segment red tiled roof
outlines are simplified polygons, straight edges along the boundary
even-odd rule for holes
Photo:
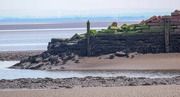
[[[162,16],[158,16],[158,19],[161,20],[162,18]]]
[[[140,25],[143,25],[145,22],[145,20],[142,20],[140,23]]]
[[[174,12],[180,12],[180,11],[176,9]]]

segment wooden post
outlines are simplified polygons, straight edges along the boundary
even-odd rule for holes
[[[88,19],[87,26],[87,56],[91,56],[91,52],[90,39],[90,23]]]
[[[166,22],[164,26],[165,36],[165,52],[168,53],[169,53],[170,49],[169,43],[170,41],[170,27],[168,26],[170,26],[169,22]]]

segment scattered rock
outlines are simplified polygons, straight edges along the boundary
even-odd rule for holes
[[[75,63],[80,63],[79,60],[75,60]]]
[[[168,85],[168,83],[164,82],[160,82],[160,84],[164,85]]]
[[[59,78],[55,79],[49,78],[35,78],[37,79],[31,78],[23,78],[19,79],[9,80],[4,79],[0,80],[0,89],[20,89],[24,88],[29,89],[46,89],[50,88],[53,89],[66,88],[70,89],[74,87],[111,87],[128,86],[140,86],[157,85],[162,85],[173,84],[180,85],[180,80],[176,80],[176,77],[170,78],[158,78],[154,79],[142,78],[129,78],[124,76],[114,77],[98,77],[86,76],[88,77],[80,78],[75,78],[77,77],[69,78]],[[131,80],[132,79],[134,80]]]
[[[134,83],[130,83],[129,86],[136,86],[136,84]]]
[[[119,57],[123,57],[127,56],[126,53],[122,52],[117,52],[116,51],[115,56]]]
[[[114,59],[115,57],[115,55],[111,55],[110,54],[109,59]]]
[[[136,56],[132,55],[131,58],[132,59]]]
[[[67,86],[64,88],[71,89],[74,87],[68,86]]]
[[[147,83],[146,83],[142,85],[145,85],[143,86],[151,85],[153,84]]]
[[[62,67],[60,69],[64,70],[66,68]]]

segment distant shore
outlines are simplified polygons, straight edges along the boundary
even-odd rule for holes
[[[18,61],[26,59],[30,56],[33,56],[41,53],[45,51],[43,50],[33,50],[29,51],[0,51],[0,61]]]

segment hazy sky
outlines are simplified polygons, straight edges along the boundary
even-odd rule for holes
[[[151,8],[160,9],[171,9],[175,10],[176,9],[180,9],[179,3],[180,5],[180,0],[0,0],[0,17],[4,16],[13,15],[15,16],[20,15],[24,15],[28,16],[27,11],[28,11],[32,14],[30,11],[30,10],[34,10],[33,15],[42,15],[42,10],[53,10],[56,12],[53,14],[58,14],[62,16],[63,14],[67,14],[61,11],[66,10],[71,10],[80,11],[84,10],[86,11],[94,9],[108,9],[112,8],[119,9],[123,8],[126,9],[126,8],[133,9],[139,9],[137,10],[131,10],[133,11],[128,13],[132,13],[135,11],[140,12],[145,10],[146,11],[145,9],[153,9]],[[19,10],[21,10],[21,12],[19,14],[14,14],[17,12],[18,13]],[[121,11],[120,9],[119,14]],[[101,12],[96,12],[99,13]],[[156,9],[155,11],[157,11]],[[128,12],[127,10],[126,12]],[[22,11],[23,10],[23,13]]]

